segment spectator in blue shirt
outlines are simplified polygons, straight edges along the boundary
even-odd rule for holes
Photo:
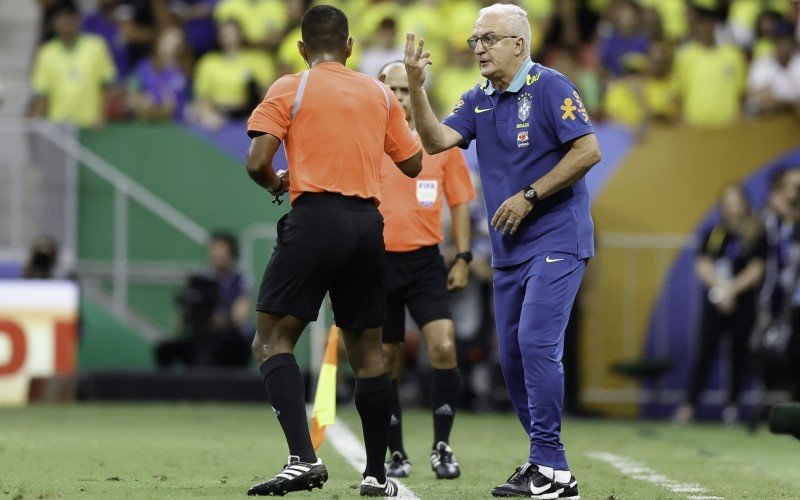
[[[623,59],[627,54],[634,53],[646,54],[648,47],[648,40],[642,30],[643,18],[640,5],[631,0],[620,0],[614,7],[612,13],[612,25],[610,30],[599,30],[601,38],[598,49],[600,60],[605,70],[612,76],[620,76],[624,73]]]
[[[175,0],[169,3],[170,9],[177,19],[182,23],[186,36],[187,43],[196,59],[217,48],[217,28],[213,18],[213,12],[219,0]]]
[[[164,121],[169,120],[184,121],[184,110],[189,98],[189,81],[179,63],[180,53],[184,46],[184,34],[179,28],[172,27],[164,30],[160,33],[152,56],[142,61],[134,71],[129,86],[129,103],[133,112],[138,119],[146,121]]]
[[[435,154],[457,145],[464,147],[476,139],[483,194],[490,223],[496,323],[502,370],[506,384],[522,425],[530,437],[530,456],[509,480],[492,491],[495,496],[522,496],[538,498],[578,497],[577,482],[570,472],[560,434],[563,399],[563,368],[561,364],[565,327],[589,257],[594,255],[593,229],[584,174],[601,159],[599,147],[580,95],[571,81],[552,69],[530,62],[530,25],[525,10],[513,5],[495,5],[482,9],[467,43],[476,55],[481,75],[488,80],[464,93],[452,113],[439,124],[423,88],[425,66],[431,63],[431,54],[423,51],[423,39],[415,46],[415,34],[408,33],[405,54],[414,118],[422,142],[428,153]]]
[[[118,0],[100,0],[97,5],[97,8],[89,14],[83,20],[83,30],[89,33],[95,34],[104,38],[113,57],[117,70],[119,79],[126,77],[130,69],[130,60],[128,47],[122,35],[116,13],[118,6]]]

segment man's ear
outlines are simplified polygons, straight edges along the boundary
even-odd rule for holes
[[[347,40],[346,44],[345,53],[345,59],[347,59],[351,57],[353,49],[354,43],[354,39],[351,35]]]
[[[303,41],[299,40],[297,43],[298,50],[301,56],[304,60],[305,61],[307,66],[309,65],[307,50],[305,45]]]
[[[515,55],[519,55],[523,52],[524,48],[523,46],[524,42],[524,38],[520,40],[519,39],[515,45],[516,50],[515,51]]]

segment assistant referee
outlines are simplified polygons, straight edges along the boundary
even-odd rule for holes
[[[336,324],[342,329],[349,360],[356,377],[355,403],[362,422],[367,459],[361,487],[362,496],[397,496],[397,485],[386,478],[383,460],[388,438],[391,407],[391,381],[385,369],[380,337],[387,307],[382,272],[385,255],[382,218],[377,207],[380,202],[380,170],[386,153],[407,177],[415,177],[421,170],[421,144],[406,123],[403,109],[392,91],[377,80],[344,67],[353,47],[346,16],[337,8],[321,4],[307,11],[301,21],[302,41],[297,45],[310,70],[283,77],[274,83],[247,123],[251,140],[246,167],[252,179],[277,197],[288,191],[293,208],[278,223],[277,244],[265,271],[258,298],[257,332],[253,347],[273,410],[284,432],[290,452],[287,466],[272,478],[249,489],[248,495],[276,495],[319,487],[328,479],[327,470],[312,448],[304,406],[304,381],[292,350],[308,322],[316,320],[324,295],[329,292]],[[285,142],[289,171],[288,177],[275,174],[271,163],[281,141]]]

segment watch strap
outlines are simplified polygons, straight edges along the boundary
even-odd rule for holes
[[[473,256],[470,250],[465,252],[457,253],[455,256],[455,260],[461,259],[465,261],[468,265],[473,259]]]

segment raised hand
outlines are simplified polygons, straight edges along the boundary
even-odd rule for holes
[[[404,58],[404,62],[409,82],[410,88],[418,88],[422,86],[425,80],[425,67],[430,64],[434,64],[430,60],[430,51],[423,51],[424,45],[424,39],[420,38],[419,43],[415,46],[415,35],[412,33],[407,33]]]

